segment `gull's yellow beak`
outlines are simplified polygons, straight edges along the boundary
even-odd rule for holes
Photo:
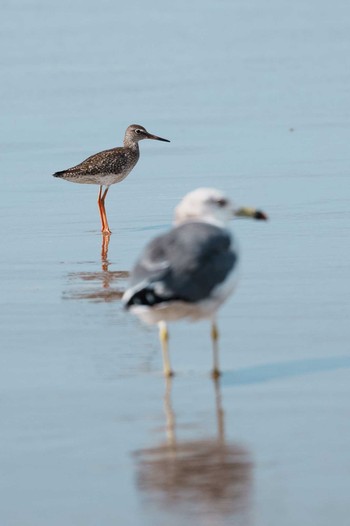
[[[263,211],[248,207],[242,207],[234,211],[234,216],[236,217],[249,218],[259,220],[268,220],[268,216]]]

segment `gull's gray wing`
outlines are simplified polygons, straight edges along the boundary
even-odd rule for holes
[[[138,260],[131,274],[130,287],[126,293],[124,300],[127,307],[134,305],[152,305],[163,302],[178,300],[194,303],[207,298],[213,289],[225,280],[236,264],[239,257],[233,248],[230,234],[225,230],[208,223],[200,222],[190,222],[179,226],[169,232],[154,239],[148,244]]]

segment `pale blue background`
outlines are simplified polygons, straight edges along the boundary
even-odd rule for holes
[[[205,511],[196,517],[198,524],[270,526],[348,525],[349,511],[349,382],[350,136],[350,8],[348,2],[258,0],[242,1],[92,1],[58,2],[2,0],[1,30],[0,137],[1,169],[1,348],[0,380],[1,444],[0,453],[1,491],[0,523],[4,526],[38,526],[192,524],[190,505],[167,511],[147,499],[137,484],[137,450],[158,445],[164,438],[163,383],[156,330],[145,329],[123,312],[118,302],[92,302],[74,298],[102,291],[97,187],[74,185],[53,179],[49,174],[77,163],[90,154],[121,143],[126,125],[137,122],[156,134],[169,138],[172,144],[143,142],[140,162],[126,181],[110,190],[106,207],[113,232],[109,249],[109,271],[128,270],[145,241],[170,224],[173,207],[185,192],[201,185],[225,189],[237,203],[262,207],[272,218],[268,224],[240,222],[233,226],[243,252],[242,279],[236,295],[224,308],[220,317],[223,377],[222,392],[228,442],[243,444],[253,461],[252,482],[246,508],[230,515]],[[174,382],[173,401],[181,437],[199,439],[214,433],[212,384],[207,376],[211,360],[207,325],[179,326],[172,328],[171,346],[174,368],[180,373]],[[112,282],[109,290],[126,284]]]

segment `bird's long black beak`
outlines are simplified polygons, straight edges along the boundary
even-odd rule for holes
[[[158,136],[151,134],[147,132],[146,137],[147,138],[149,139],[161,141],[170,143],[170,141],[164,138],[162,138]]]

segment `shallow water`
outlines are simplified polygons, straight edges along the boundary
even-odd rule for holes
[[[347,525],[349,512],[349,328],[350,187],[349,178],[349,6],[324,2],[215,2],[137,3],[62,1],[54,7],[40,0],[5,2],[3,6],[0,152],[2,161],[0,350],[1,422],[1,525],[10,526],[190,524],[269,526]],[[241,281],[234,297],[220,314],[222,379],[216,387],[207,375],[211,364],[209,329],[205,323],[171,326],[171,355],[177,375],[168,386],[161,376],[161,359],[156,332],[123,312],[119,300],[135,257],[146,241],[170,226],[173,207],[187,191],[199,186],[213,186],[226,190],[238,203],[257,206],[269,212],[270,223],[237,222],[232,226],[242,249]],[[107,248],[98,230],[97,187],[76,185],[53,179],[49,174],[79,162],[88,155],[121,142],[125,127],[134,121],[171,140],[171,144],[142,142],[140,162],[125,182],[110,189],[106,205],[113,234]]]

